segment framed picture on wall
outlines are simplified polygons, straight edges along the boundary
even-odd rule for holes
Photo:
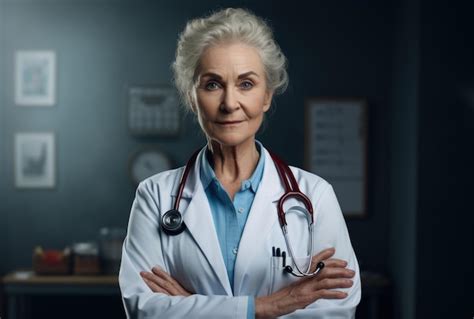
[[[305,113],[305,163],[306,169],[322,177],[332,185],[336,193],[342,210],[345,217],[365,217],[367,213],[367,142],[368,120],[367,116],[368,108],[366,100],[359,98],[310,98],[306,100]]]
[[[53,132],[27,132],[15,134],[14,153],[14,158],[15,186],[18,188],[51,188],[55,187],[55,137]]]
[[[55,104],[56,84],[56,55],[54,51],[17,51],[15,55],[15,104],[21,106],[52,106]]]
[[[179,133],[180,123],[179,100],[176,92],[174,88],[167,86],[159,86],[157,87],[132,87],[129,91],[129,128],[132,135],[143,136],[174,136]]]

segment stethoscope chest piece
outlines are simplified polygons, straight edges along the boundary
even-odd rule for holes
[[[161,219],[161,229],[168,235],[173,235],[171,236],[177,235],[183,232],[186,228],[183,218],[181,214],[178,210],[174,209],[171,209],[164,214]]]

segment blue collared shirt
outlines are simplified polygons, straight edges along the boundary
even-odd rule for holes
[[[248,215],[263,174],[264,162],[265,157],[262,151],[263,148],[260,142],[256,141],[256,147],[260,154],[259,160],[255,169],[251,177],[247,180],[242,181],[241,188],[235,195],[233,202],[217,178],[211,165],[213,165],[210,152],[206,149],[201,165],[200,170],[201,181],[206,193],[208,199],[222,254],[231,286],[233,291],[234,270],[239,244]],[[247,318],[254,318],[255,312],[254,297],[249,297]]]

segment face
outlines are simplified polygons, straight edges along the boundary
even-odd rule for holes
[[[210,140],[226,146],[236,146],[253,141],[263,119],[264,113],[270,108],[272,93],[267,88],[264,67],[256,49],[240,43],[215,45],[204,51],[200,61],[199,70],[199,78],[196,93],[196,105],[193,105],[193,111],[197,114],[200,125]]]

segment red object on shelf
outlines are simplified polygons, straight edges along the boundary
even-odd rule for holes
[[[51,265],[57,265],[61,263],[63,256],[63,255],[62,251],[54,250],[46,250],[45,252],[44,250],[44,255],[43,260],[46,264]]]
[[[33,268],[36,274],[49,275],[62,275],[69,274],[71,271],[70,263],[71,265],[71,255],[69,249],[62,250],[44,250],[40,247],[36,247],[33,254]]]

